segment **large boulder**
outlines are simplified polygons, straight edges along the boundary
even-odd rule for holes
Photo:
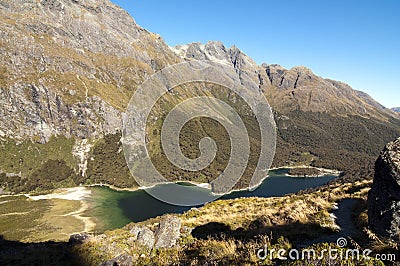
[[[84,231],[83,233],[81,233],[70,235],[69,242],[71,244],[82,244],[88,241],[93,237]]]
[[[133,265],[133,261],[132,257],[126,254],[122,254],[110,260],[104,262],[99,265],[100,266],[129,266]]]
[[[152,248],[153,248],[155,241],[154,234],[151,230],[146,227],[142,227],[140,231],[137,236],[137,242],[151,249]]]
[[[131,236],[132,234],[132,239],[136,241],[138,237],[139,233],[144,229],[141,227],[135,226],[134,225],[130,231]]]
[[[167,216],[162,217],[155,234],[156,241],[155,244],[155,248],[170,248],[176,244],[176,242],[180,236],[181,221],[178,217],[172,216],[167,215]]]
[[[368,211],[369,225],[379,236],[388,237],[395,241],[400,242],[400,138],[395,141],[390,143],[389,143],[381,153],[375,165],[375,174],[373,184],[368,196]]]

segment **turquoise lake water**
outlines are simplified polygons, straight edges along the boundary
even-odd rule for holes
[[[91,206],[87,213],[88,216],[95,217],[98,221],[98,225],[96,231],[101,232],[121,227],[131,222],[137,222],[168,213],[183,213],[192,207],[177,206],[166,203],[154,198],[144,190],[130,191],[118,191],[105,187],[92,187],[92,196],[88,200]],[[244,197],[265,197],[282,196],[286,194],[295,193],[301,190],[317,187],[325,184],[337,177],[334,175],[326,175],[313,178],[291,177],[285,175],[289,169],[278,169],[269,171],[269,177],[264,180],[255,190],[251,191],[245,190],[232,192],[221,197],[220,199],[230,199]],[[182,195],[183,199],[190,199],[195,193],[210,193],[209,190],[195,186],[190,186],[187,195]],[[157,185],[153,189],[161,193],[174,193],[173,188],[170,184]],[[182,184],[186,186],[189,184]]]

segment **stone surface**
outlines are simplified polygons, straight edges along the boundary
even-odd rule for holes
[[[170,248],[177,244],[175,242],[179,239],[180,235],[181,222],[179,218],[174,216],[170,216],[168,215],[163,217],[162,217],[155,234],[155,248]]]
[[[128,102],[130,95],[145,78],[161,68],[180,61],[159,36],[140,27],[128,13],[116,5],[107,0],[96,1],[92,0],[75,1],[71,0],[0,0],[0,38],[2,42],[0,49],[0,121],[0,132],[5,136],[15,139],[33,137],[43,143],[48,141],[51,135],[61,135],[80,138],[99,137],[122,129],[121,114]]]
[[[151,249],[152,248],[153,248],[155,241],[154,233],[149,229],[145,227],[143,227],[138,234],[137,238],[137,242]]]
[[[252,81],[259,85],[259,90],[265,92],[269,102],[273,109],[284,114],[296,110],[316,112],[326,112],[335,114],[348,115],[372,116],[381,119],[385,116],[394,116],[393,112],[381,105],[364,92],[354,90],[348,85],[342,82],[322,78],[314,74],[311,70],[304,66],[300,66],[287,69],[277,64],[266,64],[258,65],[248,56],[235,46],[227,48],[220,42],[214,41],[210,41],[205,44],[197,43],[193,43],[171,47],[174,52],[186,60],[211,60],[234,67],[240,77],[244,75],[250,77]],[[245,82],[241,85],[247,87]]]
[[[78,233],[80,234],[75,234],[71,235],[69,239],[69,243],[74,244],[80,244],[84,243],[92,238],[88,233]]]
[[[129,266],[133,265],[133,258],[130,256],[126,254],[122,254],[110,260],[104,262],[99,265],[100,266]]]
[[[394,240],[400,242],[400,138],[395,141],[390,143],[389,143],[381,153],[375,165],[375,174],[373,184],[368,196],[368,215],[370,227],[380,236],[389,237]]]
[[[132,234],[132,238],[135,240],[137,240],[139,234],[142,230],[143,229],[137,226],[135,226],[130,230],[130,234]]]

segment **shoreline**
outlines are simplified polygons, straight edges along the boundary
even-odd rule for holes
[[[128,192],[134,192],[140,190],[144,190],[153,188],[159,185],[171,184],[175,184],[183,182],[188,183],[201,188],[209,190],[213,195],[225,195],[230,194],[234,192],[247,191],[252,191],[259,187],[270,175],[268,173],[262,180],[253,186],[239,189],[233,189],[226,193],[220,194],[211,192],[211,186],[209,183],[198,183],[194,181],[186,181],[188,180],[169,182],[164,182],[156,183],[150,186],[142,186],[131,188],[123,188],[117,187],[113,185],[101,183],[77,186],[76,187],[62,188],[55,189],[52,193],[44,194],[40,195],[20,194],[6,194],[0,195],[0,197],[17,196],[24,196],[31,199],[35,200],[44,199],[49,199],[52,197],[56,197],[60,196],[60,199],[75,200],[79,200],[85,197],[84,192],[81,196],[78,192],[74,194],[76,191],[85,191],[86,188],[97,187],[106,187],[113,190],[121,192],[127,191]],[[311,166],[303,165],[297,166],[286,166],[270,168],[268,171],[274,171],[274,170],[303,168],[308,169],[316,169],[320,171],[320,175],[310,176],[301,176],[291,175],[285,172],[285,176],[295,178],[316,178],[331,174],[339,176],[342,172],[334,169],[320,168]],[[63,197],[64,194],[68,194],[68,196]],[[74,197],[74,196],[78,196],[78,199]]]
[[[95,187],[107,187],[113,190],[118,191],[125,191],[132,192],[143,189],[142,187],[128,188],[120,188],[113,185],[98,183],[97,184],[83,185],[78,187],[88,187],[86,188]]]
[[[24,196],[33,200],[48,199],[56,198],[70,200],[84,200],[85,197],[90,197],[91,191],[86,189],[93,187],[106,187],[113,190],[121,192],[127,191],[128,192],[134,192],[140,190],[144,190],[153,188],[159,185],[171,184],[184,183],[188,183],[201,188],[209,190],[213,195],[225,195],[229,194],[233,192],[248,191],[253,191],[263,183],[270,175],[268,173],[262,180],[253,186],[239,189],[233,189],[226,193],[220,194],[211,192],[211,186],[209,183],[198,183],[194,181],[186,181],[188,180],[169,182],[164,182],[156,183],[150,186],[141,186],[133,188],[123,188],[117,187],[113,185],[101,183],[77,186],[76,187],[60,188],[55,189],[54,191],[50,193],[37,195],[25,194],[4,194],[0,195],[0,198],[12,196]],[[284,169],[294,169],[298,168],[311,169],[316,169],[320,171],[320,175],[310,176],[301,176],[291,175],[285,172],[285,176],[295,178],[297,177],[302,178],[316,178],[328,175],[330,174],[339,176],[342,172],[334,169],[321,168],[304,165],[298,166],[286,166],[270,168],[269,171],[279,170]]]
[[[319,171],[319,174],[317,175],[303,175],[305,176],[290,175],[289,173],[285,174],[286,176],[296,178],[317,178],[321,176],[332,175],[334,175],[339,176],[342,172],[337,170],[331,169],[321,168],[303,165],[300,166],[288,168],[289,169],[315,169]]]
[[[80,208],[72,212],[61,215],[65,217],[69,216],[73,217],[78,220],[82,221],[84,225],[82,231],[75,233],[87,232],[91,232],[96,228],[96,224],[93,217],[89,217],[83,216],[85,212],[90,208],[89,203],[85,200],[91,196],[91,192],[89,188],[84,186],[79,187],[65,188],[57,189],[52,193],[49,194],[32,196],[28,194],[24,195],[29,199],[34,201],[43,200],[57,200],[57,199],[61,200],[78,201],[80,205]]]
[[[275,167],[268,170],[272,170],[289,169],[303,168],[310,169],[316,169],[320,171],[321,171],[322,174],[340,174],[343,172],[338,170],[325,168],[315,167],[307,165],[301,165],[297,166],[289,166]]]

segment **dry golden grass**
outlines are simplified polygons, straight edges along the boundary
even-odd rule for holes
[[[220,223],[228,226],[232,232],[252,233],[251,223],[258,220],[263,222],[260,226],[270,229],[244,238],[222,234],[218,237],[201,238],[197,239],[188,231],[183,232],[177,246],[171,249],[150,250],[130,240],[129,230],[134,224],[128,225],[122,229],[106,232],[104,236],[99,236],[81,247],[80,252],[86,256],[88,265],[96,265],[102,260],[118,256],[121,252],[125,252],[133,257],[137,265],[176,265],[180,264],[189,265],[240,265],[251,265],[263,263],[271,266],[271,260],[260,261],[255,251],[265,246],[278,249],[282,248],[286,250],[291,249],[293,237],[320,237],[325,227],[329,233],[338,228],[329,215],[334,204],[345,198],[357,198],[365,201],[371,181],[363,181],[352,184],[332,185],[311,193],[269,198],[246,198],[227,200],[219,200],[208,204],[200,208],[195,208],[179,216],[182,222],[183,228],[194,228],[211,223]],[[159,222],[159,217],[137,224],[154,230]],[[383,245],[383,241],[374,239],[375,248],[379,250],[386,250],[393,249],[393,246]],[[360,204],[359,219],[364,220],[359,223],[365,225],[365,214]],[[284,237],[279,233],[285,233],[289,238]]]

